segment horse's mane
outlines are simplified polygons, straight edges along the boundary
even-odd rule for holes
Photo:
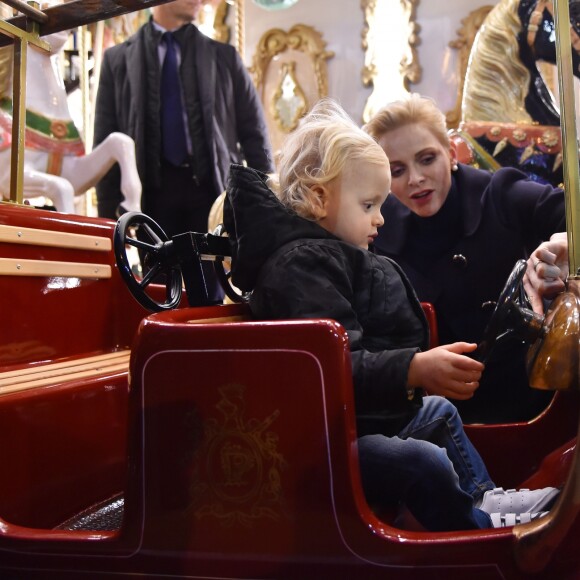
[[[489,13],[476,37],[471,51],[465,79],[464,94],[462,105],[462,121],[483,121],[531,123],[532,119],[526,110],[524,101],[527,95],[531,74],[521,61],[519,54],[518,37],[522,27],[518,14],[519,0],[501,0],[497,6]]]

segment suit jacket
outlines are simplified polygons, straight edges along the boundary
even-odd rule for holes
[[[213,192],[216,197],[225,189],[225,182],[231,163],[241,163],[244,158],[248,165],[265,172],[273,171],[272,154],[260,100],[246,68],[234,47],[208,38],[193,25],[188,25],[183,35],[181,76],[186,95],[192,79],[197,88],[202,109],[203,127],[210,157]],[[112,132],[119,131],[135,139],[137,168],[145,189],[159,185],[160,155],[151,167],[151,151],[158,152],[160,148],[160,132],[147,127],[147,114],[148,100],[158,98],[160,71],[156,48],[151,46],[153,25],[150,21],[128,40],[105,51],[102,66],[96,105],[94,142],[96,146]],[[111,171],[97,186],[97,198],[121,201],[118,171]],[[187,61],[195,61],[196,79],[187,78]],[[153,51],[155,55],[153,59],[147,57],[147,51]],[[195,134],[195,128],[190,125],[190,134]]]

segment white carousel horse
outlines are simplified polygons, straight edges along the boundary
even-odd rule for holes
[[[140,211],[141,185],[136,166],[134,140],[121,133],[113,133],[92,151],[86,155],[84,145],[69,111],[66,91],[55,61],[55,54],[63,48],[69,33],[61,32],[43,38],[52,48],[52,55],[30,46],[26,74],[26,116],[23,197],[28,198],[44,196],[51,200],[58,211],[75,213],[74,196],[83,194],[100,180],[115,163],[119,163],[121,171],[121,190],[124,196],[121,210]],[[0,196],[8,197],[10,186],[10,169],[12,113],[12,47],[0,49],[4,53],[0,59]]]

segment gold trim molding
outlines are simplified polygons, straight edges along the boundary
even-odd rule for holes
[[[326,51],[326,42],[322,39],[322,35],[317,30],[310,26],[298,23],[287,32],[278,28],[272,29],[264,33],[260,40],[255,53],[250,71],[253,76],[256,87],[261,91],[264,80],[265,73],[271,61],[275,56],[289,48],[301,51],[309,55],[313,63],[316,78],[319,97],[325,97],[328,93],[328,82],[326,61],[335,55],[334,51]]]
[[[459,51],[457,69],[458,84],[456,101],[454,107],[446,113],[446,119],[448,128],[457,128],[461,120],[461,109],[463,97],[465,75],[466,73],[470,54],[475,37],[488,14],[494,6],[492,5],[484,5],[477,9],[470,12],[466,17],[461,20],[462,27],[457,32],[457,38],[449,43],[449,47]]]
[[[416,21],[416,10],[420,0],[399,0],[400,4],[408,30],[407,44],[400,62],[399,68],[404,88],[408,91],[411,83],[416,84],[421,80],[422,72],[416,47],[420,44],[419,34],[420,28]],[[361,0],[361,7],[363,11],[365,21],[362,33],[362,46],[365,53],[365,63],[362,73],[362,82],[365,87],[376,86],[376,79],[379,72],[377,64],[378,51],[375,40],[380,34],[380,23],[377,22],[376,13],[377,0]],[[368,98],[366,110],[368,110],[368,103],[372,101],[372,95]]]
[[[230,39],[230,28],[227,24],[226,21],[229,11],[230,4],[225,0],[221,0],[216,4],[215,2],[211,4],[216,6],[208,12],[202,9],[199,13],[199,24],[202,28],[204,27],[212,29],[211,37],[219,42],[228,43]]]
[[[235,45],[243,61],[245,57],[245,0],[233,0],[236,8],[235,17],[236,39],[236,43]]]

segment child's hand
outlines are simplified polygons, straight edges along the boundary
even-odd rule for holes
[[[423,387],[431,394],[462,400],[471,398],[479,385],[479,379],[484,368],[484,364],[461,354],[476,350],[477,345],[463,342],[459,342],[451,344],[437,347],[428,351],[415,354],[409,367],[408,382],[408,387]]]

